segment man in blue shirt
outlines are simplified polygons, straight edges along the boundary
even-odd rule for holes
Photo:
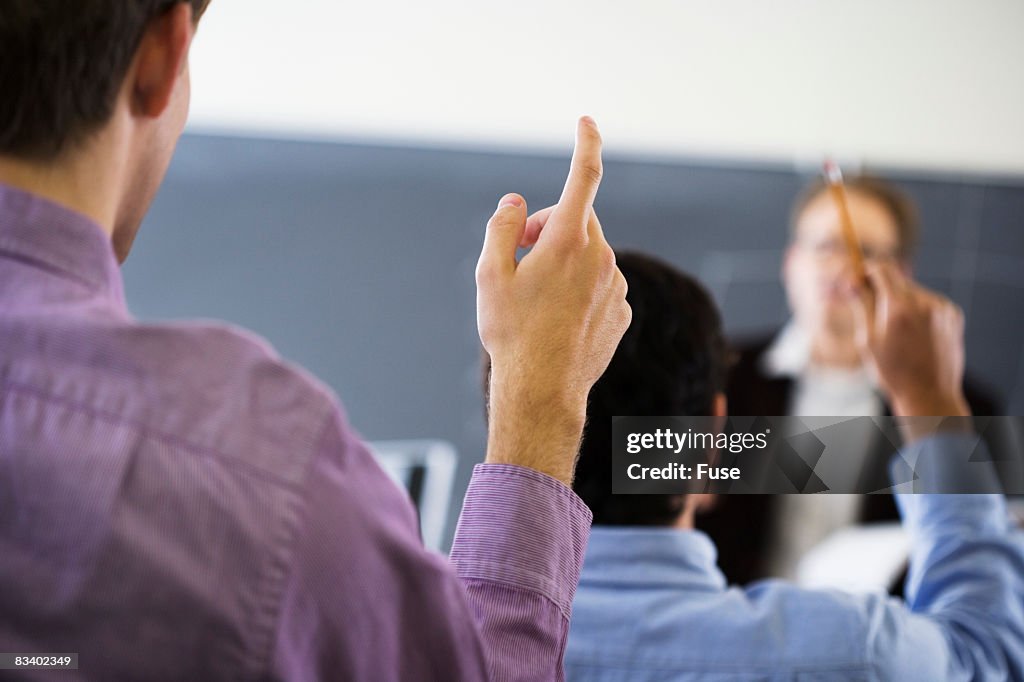
[[[728,360],[717,311],[704,290],[691,279],[650,258],[623,253],[617,261],[628,282],[633,321],[609,367],[591,393],[587,427],[574,487],[594,513],[594,524],[574,605],[565,663],[568,680],[1024,680],[1024,539],[1009,523],[1003,495],[897,495],[899,509],[913,546],[905,603],[882,595],[856,596],[838,592],[804,590],[781,581],[757,582],[744,589],[729,587],[716,565],[716,548],[706,535],[693,529],[694,516],[709,499],[699,495],[611,495],[611,415],[725,415],[722,393]],[[860,346],[898,416],[969,415],[961,390],[963,367],[963,319],[953,303],[911,282],[895,268],[871,266],[869,285],[849,292],[859,303]],[[942,476],[977,445],[975,434],[938,425],[942,420],[908,419],[902,436],[919,464]]]

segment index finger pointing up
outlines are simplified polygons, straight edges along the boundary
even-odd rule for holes
[[[566,224],[566,228],[578,230],[580,235],[585,235],[589,216],[599,186],[603,171],[601,155],[602,140],[595,122],[588,115],[579,119],[577,126],[576,141],[568,177],[562,194],[555,211]]]

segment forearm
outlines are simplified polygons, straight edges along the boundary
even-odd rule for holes
[[[562,657],[568,630],[569,616],[592,518],[588,509],[570,489],[548,476],[522,466],[487,464],[477,466],[467,494],[450,556],[459,577],[463,581],[478,623],[492,680],[562,679]]]
[[[997,494],[899,494],[897,500],[903,521],[912,541],[910,569],[906,587],[906,599],[911,610],[932,620],[942,631],[953,653],[949,660],[976,679],[1024,679],[1024,544],[1019,533],[1008,524],[1004,496]],[[913,443],[915,466],[936,487],[964,478],[957,470],[968,466],[974,477],[985,474],[978,469],[992,469],[984,456],[984,447],[973,434],[947,434],[924,437]]]
[[[918,392],[906,391],[892,396],[893,412],[897,417],[904,443],[910,445],[923,439],[942,434],[969,435],[973,432],[970,409],[961,391],[951,392],[924,391]]]
[[[504,370],[493,366],[489,382],[487,463],[512,464],[528,467],[552,477],[571,487],[582,432],[586,418],[586,392],[561,385],[528,380],[522,373]]]

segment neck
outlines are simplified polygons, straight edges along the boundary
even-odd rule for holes
[[[820,334],[812,341],[810,352],[810,360],[813,365],[854,370],[859,369],[862,365],[862,359],[858,350],[853,342],[847,338],[838,338],[825,334]]]
[[[694,505],[686,504],[683,511],[672,526],[678,530],[691,530],[695,528],[695,520],[696,510]]]
[[[109,236],[113,236],[118,210],[118,199],[115,188],[120,186],[122,165],[116,157],[101,158],[84,147],[72,153],[65,154],[52,161],[40,162],[0,155],[0,182],[51,201],[90,218]],[[91,148],[101,148],[99,141]]]

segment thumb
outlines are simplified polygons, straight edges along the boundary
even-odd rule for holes
[[[526,202],[519,194],[506,194],[499,202],[497,210],[488,222],[483,247],[478,266],[478,275],[485,273],[503,276],[513,273],[516,267],[516,252],[526,228]]]

